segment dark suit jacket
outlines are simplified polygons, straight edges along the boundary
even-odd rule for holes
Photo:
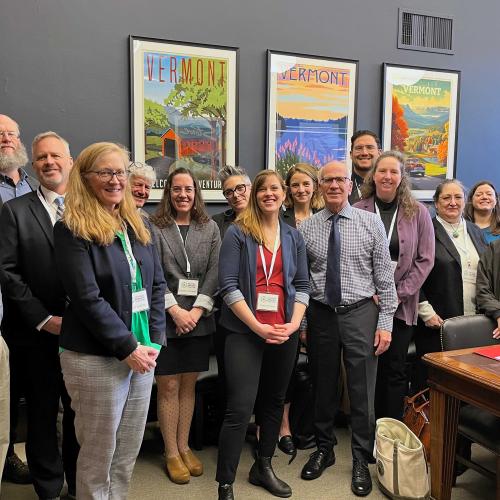
[[[53,227],[49,216],[35,191],[4,203],[0,218],[0,281],[2,288],[5,310],[2,326],[3,334],[9,344],[24,346],[50,342],[57,346],[58,337],[42,330],[41,333],[35,329],[37,325],[50,315],[62,316],[65,308],[65,293],[56,271],[54,253]]]
[[[238,226],[233,225],[227,231],[222,244],[219,261],[219,281],[220,293],[224,300],[221,315],[220,324],[229,330],[242,333],[248,332],[248,327],[236,317],[227,304],[231,304],[239,300],[244,299],[255,314],[256,298],[256,268],[258,248],[257,242],[250,236],[244,234]],[[298,301],[307,305],[309,298],[309,275],[305,245],[302,235],[296,230],[285,224],[280,224],[280,236],[281,240],[284,287],[286,300],[285,305],[286,322],[290,321],[293,312],[294,302]]]
[[[61,221],[54,226],[54,237],[56,245],[56,263],[61,279],[70,301],[67,309],[64,315],[60,340],[61,347],[77,352],[105,356],[113,356],[121,360],[127,357],[137,346],[137,341],[131,332],[132,302],[130,269],[121,243],[118,237],[110,246],[103,246],[75,237]],[[149,328],[150,338],[153,342],[165,345],[165,329],[164,295],[166,286],[158,256],[153,244],[143,245],[137,241],[133,232],[130,228],[128,232],[134,256],[141,270],[143,286],[147,293],[149,305]]]
[[[226,211],[216,214],[212,216],[212,220],[216,223],[219,229],[220,233],[221,239],[223,239],[227,230],[233,223],[236,217],[236,213],[231,209],[226,210]]]
[[[463,315],[463,286],[460,256],[446,231],[436,218],[432,219],[436,238],[434,267],[428,276],[422,287],[420,301],[428,300],[438,315],[443,319]],[[473,223],[466,221],[467,230],[480,257],[486,247],[483,236],[480,229]]]

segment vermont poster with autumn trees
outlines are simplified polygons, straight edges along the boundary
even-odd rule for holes
[[[446,71],[384,64],[383,140],[383,150],[391,149],[403,152],[406,158],[405,166],[411,180],[414,193],[419,199],[430,199],[441,180],[454,177],[455,168],[455,150],[457,129],[460,73],[456,71]]]
[[[130,37],[131,44],[132,146],[135,161],[146,162],[156,170],[157,178],[150,200],[159,200],[169,171],[179,167],[187,167],[196,175],[206,201],[223,201],[218,173],[222,166],[236,163],[236,139],[237,49],[175,42],[136,37]]]

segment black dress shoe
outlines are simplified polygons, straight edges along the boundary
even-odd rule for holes
[[[234,500],[234,497],[232,484],[219,484],[218,491],[218,500]]]
[[[30,474],[28,466],[14,453],[11,455],[6,457],[3,473],[2,479],[17,484],[31,484],[32,482],[31,474]]]
[[[332,448],[332,450],[328,452],[323,450],[318,450],[311,454],[308,461],[304,466],[301,473],[301,478],[307,480],[311,480],[320,477],[325,469],[335,464],[335,454]]]
[[[278,448],[284,453],[288,455],[295,455],[296,453],[296,448],[291,435],[287,435],[281,437],[278,442]]]
[[[363,461],[355,460],[353,463],[352,479],[351,488],[353,493],[358,496],[366,496],[371,492],[372,488],[372,481],[367,462]]]
[[[292,495],[292,491],[289,485],[276,476],[272,468],[271,461],[271,457],[258,457],[251,469],[249,475],[249,482],[254,485],[260,486],[264,488],[273,495],[282,498],[287,498]]]

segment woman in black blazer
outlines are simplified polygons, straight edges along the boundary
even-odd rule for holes
[[[285,195],[284,182],[276,172],[264,169],[254,179],[248,207],[227,231],[221,249],[219,264],[219,283],[223,304],[220,322],[227,331],[225,357],[226,365],[227,407],[220,436],[216,479],[219,483],[219,499],[228,500],[234,498],[232,488],[247,426],[259,391],[259,403],[257,411],[261,427],[258,457],[250,472],[249,479],[252,484],[260,485],[276,496],[286,497],[291,495],[291,488],[275,476],[271,464],[281,421],[285,394],[296,355],[298,336],[297,331],[309,299],[309,281],[305,245],[301,235],[294,229],[280,222],[280,211]]]
[[[164,292],[165,284],[160,264],[149,233],[136,209],[128,184],[127,167],[129,163],[128,153],[120,146],[112,143],[96,143],[84,149],[77,159],[70,175],[63,220],[55,225],[54,238],[57,269],[68,298],[68,305],[63,317],[60,339],[62,372],[75,414],[75,429],[80,448],[77,464],[76,493],[79,499],[103,498],[126,498],[135,461],[141,445],[147,415],[156,359],[160,348],[165,342]]]
[[[435,255],[434,266],[423,285],[420,293],[419,318],[415,340],[418,360],[417,371],[417,391],[427,386],[427,370],[421,358],[425,353],[441,351],[440,328],[445,319],[461,315],[476,314],[475,295],[477,263],[486,246],[481,231],[476,225],[462,218],[465,202],[465,192],[461,183],[453,178],[442,182],[437,188],[433,198],[437,215],[432,219],[435,235]]]

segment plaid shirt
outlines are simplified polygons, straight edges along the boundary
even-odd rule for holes
[[[392,331],[393,316],[396,310],[398,302],[387,238],[381,219],[375,214],[358,209],[346,204],[340,212],[339,225],[341,237],[341,255],[340,260],[342,305],[348,305],[377,294],[380,302],[379,306],[380,310],[377,328]],[[298,228],[305,240],[309,266],[311,291],[310,298],[326,304],[325,291],[328,245],[333,213],[326,207],[302,223]]]

